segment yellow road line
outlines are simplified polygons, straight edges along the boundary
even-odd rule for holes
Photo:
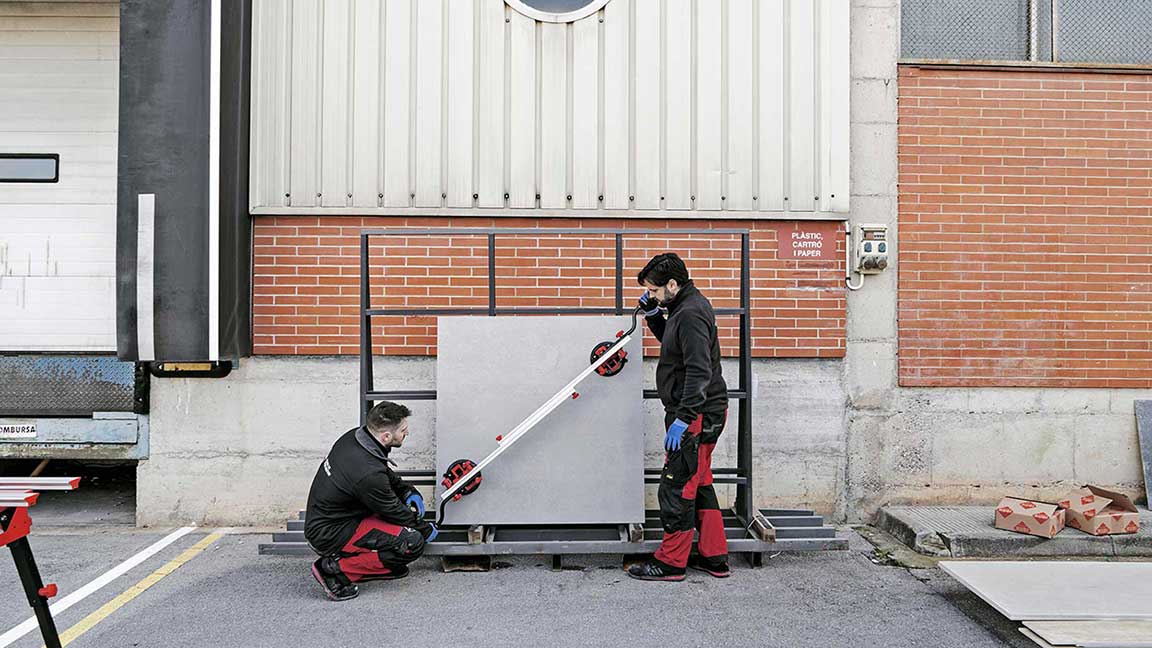
[[[66,646],[146,590],[200,553],[225,534],[219,531],[208,535],[163,566],[89,615],[60,635],[62,646]]]

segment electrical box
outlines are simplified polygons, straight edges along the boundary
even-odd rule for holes
[[[887,268],[891,244],[887,236],[888,226],[881,224],[856,224],[853,229],[852,246],[853,254],[852,269],[861,274],[876,274]]]

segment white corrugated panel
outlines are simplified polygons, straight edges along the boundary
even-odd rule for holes
[[[352,205],[378,205],[381,186],[380,141],[382,115],[380,61],[381,44],[378,35],[382,28],[383,10],[380,0],[355,0],[352,7],[352,77],[353,84],[351,98],[352,117],[351,126],[352,150],[351,179]],[[283,7],[283,3],[263,3]]]
[[[633,86],[632,112],[634,129],[632,158],[633,162],[632,184],[633,208],[645,210],[659,209],[661,205],[661,84],[661,41],[662,13],[660,0],[634,0],[634,17],[632,35],[634,59],[632,72]]]
[[[311,207],[319,204],[321,166],[320,145],[322,140],[320,112],[323,94],[320,82],[320,61],[323,56],[321,22],[323,0],[295,0],[291,3],[292,9],[289,37],[290,55],[284,63],[290,66],[289,88],[291,93],[289,109],[290,139],[289,155],[290,183],[286,190],[292,207]],[[262,110],[275,108],[260,106]]]
[[[602,184],[604,188],[603,208],[613,210],[624,210],[630,208],[629,197],[630,193],[632,160],[630,142],[630,60],[631,5],[634,0],[612,0],[604,10],[604,27],[602,31],[604,58],[602,68],[604,92],[603,107],[603,171]]]
[[[597,209],[599,202],[599,152],[600,148],[599,125],[600,88],[599,83],[600,44],[599,23],[591,20],[581,20],[573,26],[572,141],[572,207],[579,209]]]
[[[320,51],[323,59],[321,69],[322,80],[320,137],[321,149],[321,174],[320,203],[325,207],[345,206],[351,202],[348,168],[350,163],[349,153],[352,149],[350,124],[354,103],[351,99],[349,78],[352,70],[350,54],[352,27],[351,0],[324,0],[321,18],[323,46]]]
[[[697,36],[694,46],[696,52],[697,66],[695,89],[696,174],[694,208],[700,210],[718,210],[722,208],[722,185],[723,103],[722,16],[720,11],[721,3],[696,2],[696,28]]]
[[[0,3],[0,148],[0,153],[54,153],[60,156],[58,183],[0,183],[0,334],[0,351],[115,351],[115,253],[119,27],[118,4],[70,4]]]
[[[785,144],[787,105],[787,93],[782,91],[784,87],[787,44],[786,38],[785,7],[787,0],[761,0],[759,7],[759,79],[758,97],[759,101],[758,132],[759,209],[767,211],[783,211],[789,207],[786,197],[786,166],[788,158],[788,150]]]
[[[475,115],[474,108],[476,46],[475,37],[475,16],[476,6],[474,0],[452,0],[448,3],[447,26],[447,64],[448,68],[446,105],[448,130],[446,136],[446,205],[466,208],[473,206],[474,182],[474,129]]]
[[[384,4],[385,15],[383,37],[384,62],[382,66],[385,87],[382,101],[384,108],[382,147],[383,205],[390,208],[411,206],[413,186],[411,180],[411,143],[414,138],[415,124],[411,117],[413,101],[412,82],[413,0],[387,0]],[[296,104],[298,97],[292,97],[292,106]]]
[[[510,80],[510,104],[508,108],[511,120],[508,126],[510,173],[510,206],[514,208],[532,208],[536,206],[537,182],[537,118],[538,114],[537,67],[537,22],[515,12],[509,12],[511,31],[509,46],[511,51]]]
[[[541,74],[540,103],[540,206],[544,208],[564,208],[567,204],[567,147],[568,121],[567,117],[568,95],[568,80],[566,74]],[[540,23],[540,56],[541,70],[567,70],[567,25],[552,23]]]
[[[416,145],[413,149],[415,159],[415,207],[440,207],[444,189],[442,182],[442,154],[445,132],[442,114],[446,111],[444,105],[443,83],[444,14],[441,0],[423,1],[413,3],[416,13],[416,88],[415,139]]]
[[[600,11],[570,24],[539,22],[500,0],[294,0],[254,0],[252,206],[254,213],[492,213],[514,207],[543,213],[693,215],[783,216],[792,211],[818,216],[848,211],[849,93],[849,0],[610,0]]]
[[[664,133],[665,153],[665,205],[668,210],[687,210],[692,208],[692,67],[692,20],[693,0],[666,0],[664,7],[667,26],[664,41],[666,80],[663,99],[666,112]]]
[[[815,37],[816,3],[794,0],[787,3],[788,29],[786,36],[789,46],[786,52],[789,82],[787,90],[789,98],[786,135],[789,156],[785,163],[789,179],[786,198],[791,210],[812,211],[816,208],[816,139],[819,134],[816,127],[818,123],[816,93],[813,84],[817,70],[815,56],[819,44]]]
[[[846,40],[840,36],[849,32],[849,16],[847,11],[837,11],[836,3],[826,2],[820,4],[819,27],[820,57],[819,83],[821,136],[819,141],[820,149],[819,179],[821,207],[824,211],[847,212],[849,207],[849,151],[847,145],[843,148],[836,146],[835,142],[846,141],[850,138],[849,121],[850,71]]]
[[[745,211],[754,209],[757,200],[755,165],[756,128],[755,109],[756,94],[755,67],[756,24],[754,19],[756,0],[728,0],[727,15],[727,121],[725,127],[727,142],[727,161],[725,173],[725,205],[727,209]]]

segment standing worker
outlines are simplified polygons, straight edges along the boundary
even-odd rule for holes
[[[349,430],[338,439],[316,473],[308,498],[305,527],[305,536],[309,544],[320,556],[312,565],[312,574],[332,600],[347,600],[358,596],[357,581],[401,579],[409,574],[407,564],[417,559],[437,534],[435,526],[423,519],[425,508],[423,498],[415,488],[407,484],[393,471],[389,457],[390,449],[401,447],[408,433],[409,410],[405,405],[380,401],[369,411],[365,426]]]
[[[713,306],[695,287],[681,258],[672,252],[654,256],[638,274],[638,282],[646,288],[639,300],[649,329],[662,344],[656,372],[657,390],[665,409],[666,459],[661,475],[658,496],[664,535],[660,548],[647,562],[629,567],[628,575],[641,580],[682,581],[688,566],[720,578],[730,576],[723,522],[712,481],[711,456],[726,421],[728,394],[721,370],[720,344]],[[699,529],[698,555],[690,557],[694,527]]]

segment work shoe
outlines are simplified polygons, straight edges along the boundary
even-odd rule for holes
[[[360,582],[382,580],[397,580],[408,576],[410,572],[409,568],[404,565],[398,565],[400,566],[388,567],[390,573],[365,576],[360,579]]]
[[[727,578],[732,574],[727,561],[713,562],[703,557],[697,555],[693,555],[688,560],[687,567],[696,570],[704,572],[716,578]]]
[[[654,558],[643,563],[630,566],[626,573],[631,577],[639,580],[658,581],[683,581],[686,576],[686,570],[683,568],[677,568],[666,564]]]
[[[334,601],[343,601],[358,597],[358,587],[350,582],[339,569],[338,563],[331,557],[320,557],[312,564],[311,571],[314,577],[323,588],[328,598]]]

